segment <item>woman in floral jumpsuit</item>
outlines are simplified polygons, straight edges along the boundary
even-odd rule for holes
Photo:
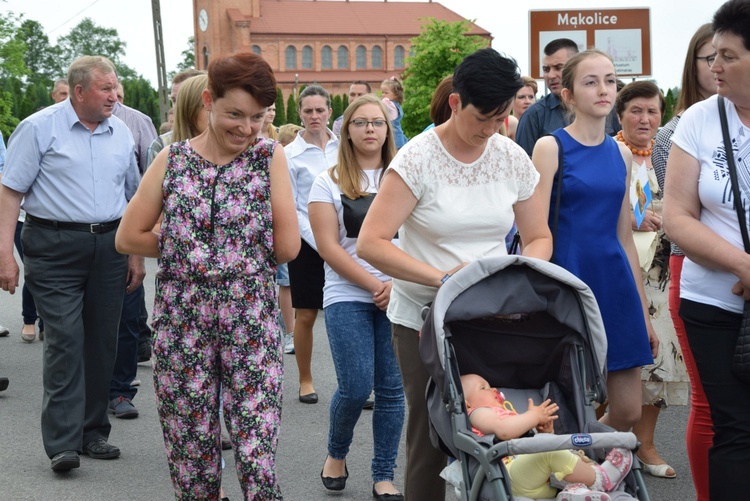
[[[148,170],[121,223],[117,236],[118,251],[161,258],[154,310],[154,382],[172,480],[177,499],[218,499],[220,482],[220,446],[219,393],[221,387],[225,420],[234,447],[237,471],[245,499],[282,499],[276,478],[275,455],[280,423],[282,364],[274,278],[277,265],[294,257],[299,249],[298,228],[285,157],[272,140],[255,139],[269,105],[275,101],[276,85],[271,69],[263,59],[250,53],[214,60],[208,68],[209,84],[202,97],[209,116],[207,130],[196,138],[177,143],[162,151]],[[159,236],[153,229],[163,211]]]

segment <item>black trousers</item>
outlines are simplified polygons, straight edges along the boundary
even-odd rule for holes
[[[111,428],[107,414],[110,384],[116,353],[118,329],[127,273],[127,257],[116,252],[114,244],[115,231],[99,234],[45,227],[27,220],[21,233],[24,250],[25,279],[33,295],[40,315],[45,321],[45,337],[43,361],[43,378],[42,437],[46,453],[49,457],[66,450],[82,451],[82,447],[95,439],[107,439]]]
[[[741,322],[742,315],[704,304],[682,299],[679,312],[685,324],[686,331],[713,419],[714,442],[709,451],[709,491],[711,500],[722,500],[737,499],[747,488],[747,477],[750,470],[750,385],[739,380],[731,373],[731,364]]]

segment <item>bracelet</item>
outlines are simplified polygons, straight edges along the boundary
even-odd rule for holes
[[[447,273],[441,278],[441,284],[445,284],[451,277],[453,275],[451,275]]]

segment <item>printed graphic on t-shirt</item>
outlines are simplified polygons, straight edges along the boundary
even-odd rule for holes
[[[343,211],[343,220],[347,238],[358,238],[361,227],[365,217],[371,205],[375,195],[371,194],[354,199],[352,199],[342,194],[341,200]]]
[[[732,150],[740,191],[743,197],[742,204],[746,211],[748,210],[748,200],[750,200],[750,141],[747,140],[745,128],[741,126],[739,131],[732,139]],[[731,203],[733,197],[732,193],[731,180],[729,174],[727,156],[723,140],[714,151],[713,162],[716,167],[715,174],[716,180],[725,180],[724,203]]]

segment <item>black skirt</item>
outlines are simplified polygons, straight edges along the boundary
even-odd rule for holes
[[[288,264],[292,302],[293,308],[312,309],[323,309],[323,288],[325,280],[324,269],[324,261],[317,252],[306,242],[302,239],[300,252],[296,258]]]

